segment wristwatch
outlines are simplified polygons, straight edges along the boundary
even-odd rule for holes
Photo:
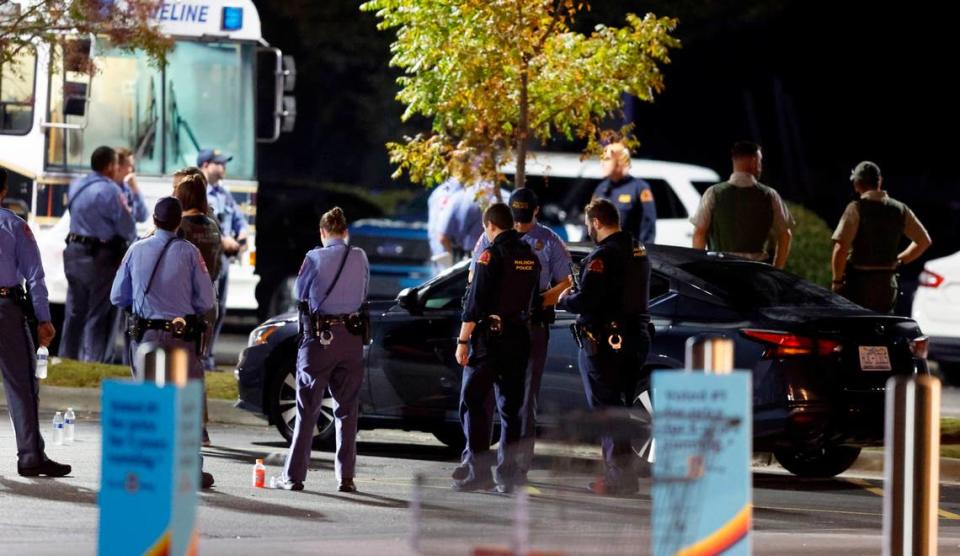
[[[469,339],[464,340],[458,338],[457,341],[457,345],[469,345]]]

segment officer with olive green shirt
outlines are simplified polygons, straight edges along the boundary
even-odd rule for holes
[[[694,249],[707,249],[764,262],[771,262],[778,268],[783,268],[786,263],[792,240],[791,224],[792,218],[786,206],[776,191],[758,181],[762,170],[762,152],[760,146],[754,143],[742,141],[736,143],[732,149],[733,173],[728,181],[711,186],[704,194],[697,212],[691,220],[695,227],[692,245]],[[769,238],[774,238],[775,253],[772,257],[767,252],[766,246]]]
[[[883,182],[879,167],[872,162],[865,161],[855,166],[850,179],[859,198],[849,203],[833,235],[834,246],[832,258],[833,289],[852,301],[876,312],[891,313],[895,305],[898,290],[897,271],[900,265],[912,262],[928,249],[932,242],[928,232],[906,205],[890,197],[881,188]],[[901,252],[899,248],[901,240],[904,236],[911,240],[910,245]]]

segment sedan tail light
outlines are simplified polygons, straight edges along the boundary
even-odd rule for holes
[[[911,352],[916,358],[925,359],[928,357],[929,345],[929,339],[925,336],[921,336],[914,339],[909,342]]]
[[[748,338],[768,346],[765,356],[774,358],[793,357],[811,355],[827,356],[841,351],[842,347],[840,342],[828,339],[815,339],[786,332],[754,329],[745,329],[740,332]]]
[[[925,269],[918,275],[918,285],[922,287],[937,288],[945,281],[944,277],[934,272]]]

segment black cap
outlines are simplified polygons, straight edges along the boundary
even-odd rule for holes
[[[158,200],[154,208],[153,217],[156,222],[169,225],[179,224],[182,218],[182,205],[178,198],[168,196]]]
[[[512,193],[510,199],[510,206],[513,217],[516,222],[524,224],[532,222],[538,205],[538,199],[536,194],[531,188],[521,188]]]
[[[197,166],[202,167],[204,163],[213,162],[223,164],[225,164],[231,161],[233,157],[224,153],[218,149],[203,149],[198,153],[197,160]]]
[[[868,184],[874,185],[878,185],[881,177],[881,172],[879,166],[872,162],[868,161],[862,161],[853,169],[850,177],[851,181],[861,181]]]

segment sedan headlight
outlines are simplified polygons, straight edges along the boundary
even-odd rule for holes
[[[259,326],[250,333],[248,340],[248,347],[251,347],[267,343],[268,338],[287,324],[283,322]]]

